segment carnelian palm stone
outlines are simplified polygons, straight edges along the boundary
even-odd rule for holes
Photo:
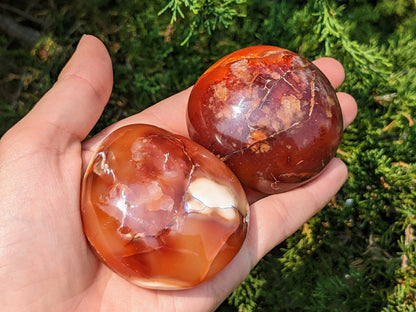
[[[238,252],[246,236],[248,205],[243,188],[234,174],[222,161],[199,145],[187,139],[150,125],[138,124],[123,127],[110,134],[102,143],[93,157],[85,174],[82,187],[81,210],[84,231],[97,256],[114,271],[132,283],[149,288],[168,289],[179,289],[195,286],[215,275],[227,265]]]
[[[271,46],[255,46],[236,51],[226,56],[210,67],[198,80],[192,90],[189,101],[187,115],[188,130],[191,139],[204,146],[217,155],[234,171],[244,186],[267,194],[283,192],[294,188],[317,176],[334,156],[341,140],[343,127],[341,110],[335,91],[326,77],[315,65],[297,54],[287,50]]]

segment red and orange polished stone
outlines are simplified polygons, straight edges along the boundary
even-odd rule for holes
[[[272,46],[255,46],[236,51],[226,56],[209,68],[196,83],[190,96],[187,115],[188,129],[191,139],[204,146],[217,155],[234,171],[244,186],[267,194],[283,192],[294,188],[317,176],[334,156],[341,140],[343,127],[341,110],[334,89],[321,71],[306,59],[290,51]]]
[[[138,124],[120,128],[108,136],[98,149],[87,170],[82,187],[81,208],[84,230],[90,243],[101,260],[117,273],[133,283],[149,288],[170,289],[186,288],[195,286],[208,279],[224,268],[238,252],[246,236],[248,204],[243,189],[234,174],[222,161],[202,147],[187,139],[153,126]]]
[[[139,124],[122,127],[109,135],[102,143],[92,158],[85,174],[82,187],[81,212],[85,234],[98,257],[115,272],[135,284],[148,288],[177,289],[193,287],[209,279],[223,269],[238,253],[246,237],[248,216],[248,204],[241,182],[246,188],[269,194],[283,192],[294,188],[317,176],[334,156],[342,136],[342,114],[334,89],[319,69],[302,57],[290,51],[270,46],[256,46],[233,52],[217,62],[202,75],[193,88],[188,104],[187,119],[188,130],[192,141],[154,126]]]

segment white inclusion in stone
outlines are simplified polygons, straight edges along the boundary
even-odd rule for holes
[[[93,168],[94,173],[98,175],[99,176],[106,175],[110,175],[115,179],[113,170],[111,169],[109,164],[107,160],[107,156],[105,152],[100,152],[95,156],[95,160]]]
[[[165,153],[164,154],[164,163],[168,163],[167,162],[169,158],[169,152]]]
[[[213,209],[225,219],[231,219],[235,218],[236,214],[235,208],[237,204],[235,196],[230,188],[224,185],[222,185],[208,178],[199,178],[191,182],[187,191],[188,196],[188,200],[186,204],[186,210],[189,212],[198,212],[204,214],[209,214],[213,212]]]

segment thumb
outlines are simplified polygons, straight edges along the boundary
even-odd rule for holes
[[[47,92],[22,121],[26,128],[36,129],[38,136],[46,135],[47,136],[54,132],[63,133],[67,134],[72,140],[75,139],[80,141],[84,139],[98,120],[111,94],[113,79],[112,66],[110,57],[103,43],[95,37],[88,35],[84,35],[81,39],[73,55],[60,74],[57,81],[51,89]]]

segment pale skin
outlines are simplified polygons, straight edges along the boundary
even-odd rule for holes
[[[113,82],[111,61],[105,46],[94,36],[83,36],[76,51],[62,71],[56,83],[24,118],[2,137],[0,143],[0,305],[2,311],[51,311],[55,312],[64,311],[196,311],[213,311],[244,279],[259,260],[269,251],[293,233],[322,208],[340,188],[347,178],[347,169],[344,163],[334,158],[318,178],[292,191],[259,199],[251,204],[250,222],[247,239],[238,255],[225,269],[212,279],[194,288],[176,291],[150,290],[135,286],[118,276],[98,261],[91,251],[83,233],[80,212],[80,183],[88,161],[100,140],[111,131],[123,125],[134,123],[148,123],[182,135],[187,136],[185,117],[187,101],[191,88],[177,94],[138,114],[118,122],[87,141],[83,141],[98,119],[110,96]],[[344,78],[344,71],[340,63],[333,59],[323,58],[314,62],[326,75],[335,88],[340,86]],[[357,111],[355,100],[347,93],[337,93],[343,112],[345,128],[353,121]]]

